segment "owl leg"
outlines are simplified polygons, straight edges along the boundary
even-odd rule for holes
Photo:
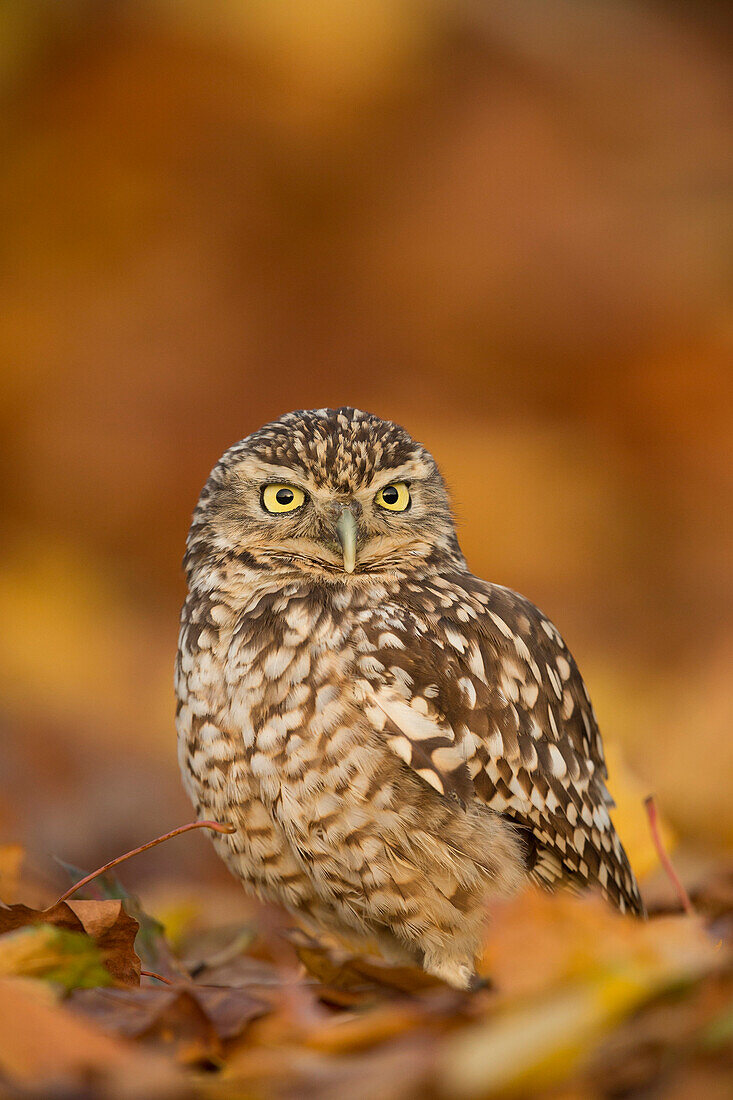
[[[315,940],[320,941],[324,932],[331,935],[338,944],[355,955],[380,955],[390,964],[400,966],[422,966],[422,953],[399,940],[387,927],[366,921],[360,923],[359,927],[346,923],[336,909],[319,899],[317,903],[291,910],[294,916],[301,927]]]

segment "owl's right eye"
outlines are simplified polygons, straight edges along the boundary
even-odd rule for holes
[[[261,495],[261,503],[265,510],[273,514],[280,514],[294,511],[301,507],[306,502],[306,493],[299,488],[283,484],[269,484],[263,487]]]

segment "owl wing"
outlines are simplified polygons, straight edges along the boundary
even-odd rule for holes
[[[382,732],[389,747],[440,793],[464,803],[474,796],[518,825],[525,839],[528,871],[535,880],[548,887],[561,881],[576,885],[596,885],[622,911],[644,912],[638,887],[608,812],[613,803],[604,782],[607,775],[600,733],[584,682],[558,631],[534,605],[516,593],[461,573],[417,588],[400,608],[385,606],[366,628],[371,649],[362,667],[363,705],[373,725]]]

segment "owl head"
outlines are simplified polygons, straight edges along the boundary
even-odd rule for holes
[[[401,427],[355,408],[291,411],[231,447],[215,466],[202,492],[189,535],[186,565],[189,576],[219,561],[237,558],[250,565],[315,575],[330,582],[349,583],[379,572],[418,567],[436,556],[462,562],[447,492],[434,458]]]

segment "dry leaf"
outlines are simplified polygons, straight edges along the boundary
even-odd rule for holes
[[[489,958],[503,1002],[497,1014],[449,1039],[440,1063],[443,1095],[467,1097],[501,1094],[522,1094],[554,1085],[571,1075],[578,1062],[602,1034],[660,992],[684,982],[691,982],[720,965],[726,955],[713,944],[699,921],[677,916],[646,922],[622,918],[598,899],[550,898],[531,891],[504,909],[494,927],[485,959]]]
[[[187,990],[165,989],[106,990],[80,990],[73,994],[71,1002],[80,1012],[100,1025],[105,1031],[126,1037],[144,1039],[149,1042],[174,1051],[177,1060],[183,1064],[190,1064],[221,1059],[223,1049],[214,1025],[198,1001]]]
[[[443,1054],[439,1075],[442,1096],[467,1098],[495,1095],[525,1095],[560,1082],[572,1071],[578,1058],[604,1027],[638,1003],[643,991],[627,973],[600,985],[588,983],[565,989],[465,1030],[450,1040]]]
[[[70,997],[71,1006],[108,1032],[130,1038],[139,1038],[176,1045],[180,1060],[190,1062],[221,1057],[224,1043],[241,1035],[251,1020],[267,1011],[268,1007],[245,990],[188,985],[184,986],[149,989],[111,990],[79,990]]]
[[[230,1100],[234,1098],[315,1098],[322,1100],[416,1100],[435,1095],[433,1074],[434,1050],[430,1036],[415,1034],[376,1048],[339,1057],[292,1046],[243,1048],[236,1051],[224,1069],[220,1080],[211,1082],[206,1094],[208,1100]]]
[[[354,992],[379,989],[412,993],[428,989],[443,988],[443,983],[419,969],[407,966],[395,966],[377,958],[355,955],[334,946],[327,946],[313,939],[297,929],[292,929],[288,935],[295,948],[298,957],[308,972],[326,987]]]
[[[77,901],[73,900],[66,903],[80,920],[85,931],[97,944],[105,957],[105,964],[115,979],[125,985],[140,985],[140,960],[135,950],[135,940],[139,927],[138,922],[126,912],[122,901]]]
[[[53,925],[68,931],[87,933],[103,954],[104,964],[114,978],[122,985],[140,985],[140,961],[134,949],[134,943],[139,924],[127,914],[121,901],[117,900],[97,901],[72,901],[62,902],[44,910],[33,909],[24,905],[0,907],[0,934],[38,923]]]
[[[219,1038],[224,1042],[240,1036],[250,1021],[269,1011],[269,1006],[243,989],[236,989],[201,986],[197,985],[190,990],[191,994],[202,1007],[213,1024]]]
[[[42,979],[61,986],[67,990],[104,986],[112,984],[112,976],[104,965],[102,952],[89,936],[47,924],[36,924],[0,936],[0,977],[29,977]]]
[[[47,985],[25,979],[0,979],[0,1076],[19,1088],[36,1090],[33,1095],[86,1095],[90,1078],[96,1080],[106,1100],[114,1100],[118,1097],[128,1100],[181,1100],[191,1094],[178,1072],[163,1060],[103,1034],[77,1018],[64,1006],[55,1003]]]
[[[237,988],[243,987],[263,989],[280,987],[285,979],[282,972],[270,962],[243,955],[230,960],[224,964],[211,967],[207,965],[195,972],[195,981],[205,986]]]
[[[680,916],[644,921],[619,915],[599,897],[586,895],[579,898],[565,891],[552,895],[532,887],[520,896],[505,903],[493,905],[486,937],[486,945],[479,967],[480,973],[490,977],[501,995],[533,995],[557,984],[584,977],[592,970],[624,964],[629,957],[657,958],[666,945],[672,959],[677,951],[688,957],[692,952],[709,959],[712,947],[699,922]]]

